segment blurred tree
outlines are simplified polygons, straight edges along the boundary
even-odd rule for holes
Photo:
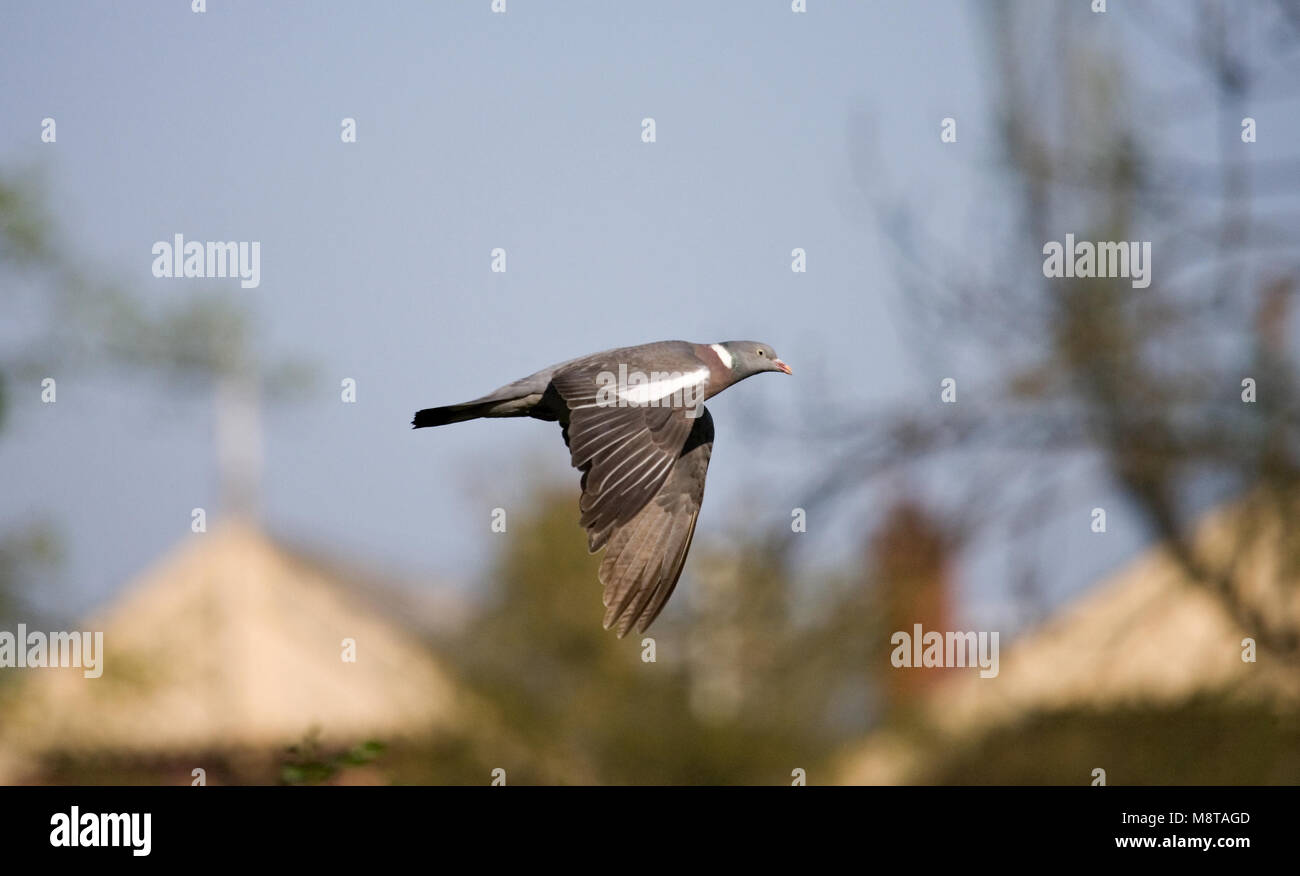
[[[9,319],[14,317],[17,305],[17,285],[25,276],[55,262],[49,244],[48,220],[41,209],[32,187],[0,176],[0,281],[6,288],[4,305]],[[22,585],[33,572],[33,566],[50,566],[60,554],[56,533],[49,521],[32,521],[18,531],[0,534],[0,623],[16,616],[27,608],[21,599]],[[0,349],[0,434],[8,426],[10,399],[15,373],[27,373],[31,356]]]
[[[1029,596],[1056,556],[1032,538],[1064,512],[1084,520],[1068,489],[1081,470],[1090,490],[1115,490],[1177,557],[1191,581],[1211,591],[1270,656],[1300,662],[1300,626],[1294,613],[1276,612],[1247,585],[1238,560],[1259,550],[1281,559],[1272,589],[1293,591],[1300,566],[1300,540],[1288,522],[1300,508],[1300,396],[1297,392],[1290,300],[1300,268],[1300,238],[1295,234],[1300,158],[1257,159],[1256,145],[1242,142],[1242,121],[1262,99],[1298,99],[1300,17],[1291,3],[1232,5],[1218,0],[1196,4],[1138,4],[1101,31],[1087,6],[1002,2],[986,8],[993,102],[1001,134],[999,174],[992,175],[964,241],[927,234],[914,197],[886,192],[876,156],[864,156],[863,186],[893,250],[913,348],[923,352],[926,374],[961,374],[962,404],[905,403],[848,417],[843,424],[819,424],[820,434],[855,434],[820,488],[827,501],[859,491],[864,477],[847,477],[844,463],[865,477],[889,470],[920,481],[941,474],[946,515],[970,536],[996,526],[1026,566],[1016,592]],[[1155,265],[1148,288],[1137,287],[1130,278],[1045,278],[1042,248],[1068,233],[1087,241],[1150,241]],[[1236,549],[1209,553],[1192,537],[1207,508],[1227,503],[1237,506]],[[1138,50],[1174,56],[1187,82],[1173,87],[1148,81],[1123,59]],[[1218,130],[1217,155],[1187,159],[1169,128],[1197,121]],[[1243,399],[1245,378],[1255,381],[1257,401]]]
[[[465,681],[486,698],[528,751],[528,763],[500,763],[517,783],[758,784],[789,783],[794,768],[804,768],[814,784],[833,745],[862,730],[861,720],[842,721],[842,701],[861,706],[869,680],[862,654],[862,587],[822,582],[830,596],[812,618],[792,624],[795,588],[778,555],[766,546],[737,542],[715,552],[699,543],[671,608],[643,638],[654,638],[655,662],[642,662],[649,644],[632,637],[622,640],[601,628],[602,608],[596,575],[600,557],[589,556],[578,520],[573,490],[541,490],[528,510],[513,515],[493,583],[492,603],[452,648]]]
[[[38,387],[43,377],[75,371],[116,369],[128,375],[162,380],[167,388],[186,397],[205,390],[218,404],[219,445],[222,449],[224,506],[239,508],[255,506],[254,472],[248,472],[248,424],[256,425],[256,406],[263,397],[279,400],[301,394],[311,386],[313,366],[294,357],[263,364],[257,354],[253,324],[245,304],[219,290],[199,291],[165,307],[149,307],[139,298],[108,281],[89,278],[76,262],[76,249],[63,240],[46,212],[38,173],[0,173],[0,284],[5,289],[6,333],[0,337],[0,431],[6,426],[16,386]],[[50,521],[39,521],[0,544],[0,618],[26,607],[18,604],[33,561],[53,562],[60,554],[57,531]]]
[[[1099,765],[1105,764],[1108,785],[1294,785],[1300,782],[1300,723],[1294,710],[1279,710],[1275,705],[1244,703],[1222,695],[1204,695],[1177,705],[1134,704],[1114,709],[1101,710],[1076,707],[1058,711],[1036,713],[975,740],[968,749],[930,748],[924,776],[916,781],[937,784],[1083,785]]]

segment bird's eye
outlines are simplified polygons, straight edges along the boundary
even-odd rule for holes
[[[765,356],[764,350],[760,349],[757,352],[759,356]]]

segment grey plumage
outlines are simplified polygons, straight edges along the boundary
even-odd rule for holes
[[[561,363],[514,382],[471,402],[419,411],[412,421],[416,429],[485,417],[527,416],[560,423],[572,465],[581,472],[580,524],[587,530],[589,551],[607,550],[599,569],[605,607],[604,624],[622,637],[633,628],[642,633],[658,617],[681,575],[700,509],[714,435],[712,417],[702,405],[623,402],[612,405],[601,391],[604,375],[632,372],[676,376],[654,386],[698,391],[701,401],[762,370],[791,372],[769,346],[755,342],[728,342],[714,346],[668,341],[607,351]]]

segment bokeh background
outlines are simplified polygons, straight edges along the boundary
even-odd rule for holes
[[[268,782],[485,783],[500,768],[512,783],[786,783],[801,769],[811,783],[1088,783],[1278,783],[1300,782],[1300,547],[1292,532],[1300,467],[1294,293],[1300,258],[1300,5],[1280,0],[1109,3],[950,2],[666,3],[492,2],[272,5],[214,0],[199,14],[186,3],[4,3],[0,22],[0,629],[104,630],[106,672],[0,669],[0,782],[71,782]],[[796,377],[752,380],[710,403],[718,435],[701,522],[682,583],[647,644],[602,632],[596,564],[577,525],[577,482],[554,424],[501,420],[412,433],[413,410],[467,399],[556,361],[626,343],[753,338],[774,344]],[[153,278],[152,244],[185,238],[261,242],[261,284]],[[1069,233],[1083,240],[1151,241],[1154,281],[1043,278],[1042,246]],[[1001,673],[891,667],[891,631],[998,630]],[[357,142],[341,142],[342,119],[356,119]],[[956,380],[956,404],[940,401],[943,379]],[[340,660],[342,639],[356,640],[357,662]],[[793,249],[807,251],[807,272],[791,271]]]

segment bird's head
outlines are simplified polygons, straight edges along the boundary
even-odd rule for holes
[[[779,358],[771,346],[763,343],[751,341],[729,341],[717,345],[724,349],[731,357],[730,367],[737,381],[761,372],[772,371],[792,374],[791,368]]]

